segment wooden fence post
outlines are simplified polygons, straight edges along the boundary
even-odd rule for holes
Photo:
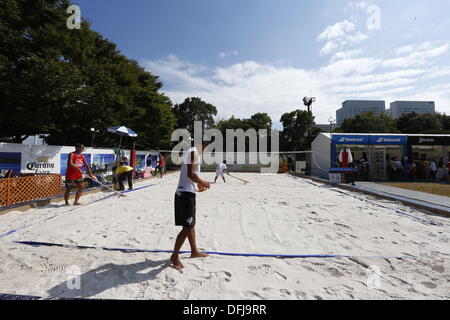
[[[7,179],[7,194],[6,205],[8,206],[10,203],[10,182],[11,178],[7,178],[6,181]]]

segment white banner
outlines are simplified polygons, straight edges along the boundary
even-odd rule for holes
[[[76,150],[74,147],[62,146],[51,146],[29,145],[6,143],[0,143],[0,170],[13,170],[14,174],[23,173],[52,173],[65,175],[68,154]],[[115,160],[115,155],[112,149],[85,148],[83,153],[89,165],[94,169],[102,170],[108,165],[112,165]],[[137,168],[145,168],[154,164],[158,155],[158,151],[136,151]],[[130,160],[130,150],[124,150],[123,154]]]

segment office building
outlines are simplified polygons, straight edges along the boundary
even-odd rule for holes
[[[341,125],[344,120],[348,118],[351,118],[357,115],[369,112],[376,114],[381,114],[385,113],[385,101],[373,100],[348,100],[342,103],[342,108],[336,111],[336,116],[337,124]]]
[[[414,112],[420,114],[435,113],[435,102],[429,101],[395,101],[390,104],[390,109],[389,114],[395,119],[399,119],[402,115]]]

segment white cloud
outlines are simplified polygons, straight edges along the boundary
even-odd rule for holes
[[[350,21],[346,20],[327,27],[318,37],[317,40],[319,42],[323,41],[327,41],[323,48],[321,49],[320,54],[323,55],[327,55],[333,51],[342,49],[348,45],[356,44],[368,39],[368,36],[356,30],[355,24]]]
[[[238,53],[235,49],[235,51],[229,52],[221,52],[219,53],[219,57],[223,59],[224,58],[231,56],[238,56]]]
[[[162,81],[170,85],[162,90],[176,103],[180,103],[187,97],[194,96],[199,97],[217,106],[219,111],[218,118],[234,116],[246,118],[257,112],[267,112],[276,124],[283,113],[292,111],[298,108],[303,109],[302,97],[311,93],[318,99],[313,108],[317,122],[325,123],[330,116],[334,114],[344,100],[351,99],[384,99],[388,102],[396,100],[435,100],[439,111],[450,112],[450,89],[448,85],[450,72],[450,64],[432,66],[448,49],[445,45],[422,50],[420,57],[412,56],[415,52],[405,56],[384,59],[371,57],[354,57],[361,54],[358,50],[339,54],[341,59],[319,68],[308,70],[288,66],[246,61],[219,68],[206,68],[183,61],[174,56],[170,56],[166,59],[155,61],[143,61],[144,66],[153,73],[161,77]],[[403,59],[408,62],[393,63],[396,59]],[[426,61],[426,67],[418,68],[423,65],[422,61]]]
[[[369,3],[364,1],[358,1],[360,2],[352,1],[347,4],[347,6],[348,8],[353,10],[356,9],[366,9],[369,5]]]
[[[415,66],[421,66],[429,64],[433,58],[439,57],[448,52],[450,45],[446,44],[436,47],[432,47],[434,46],[428,42],[419,46],[413,46],[415,45],[400,48],[396,51],[397,53],[401,52],[405,53],[412,52],[407,55],[403,57],[395,58],[386,60],[383,62],[383,66],[388,68],[397,67],[401,68]]]
[[[331,62],[335,62],[339,60],[345,60],[353,58],[362,54],[363,50],[361,49],[356,49],[354,50],[337,52],[330,60]]]
[[[355,28],[355,24],[347,20],[345,20],[345,21],[334,24],[336,25],[329,26],[319,35],[317,39],[318,41],[327,40],[332,40],[345,37],[349,32],[353,32]]]
[[[409,54],[415,51],[421,51],[428,50],[432,48],[433,48],[433,42],[429,41],[421,44],[414,44],[400,47],[395,49],[395,51],[394,51],[396,55]]]

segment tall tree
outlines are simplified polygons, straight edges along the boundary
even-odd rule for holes
[[[197,97],[193,97],[191,98],[186,98],[184,102],[180,104],[176,104],[173,109],[173,111],[178,120],[176,124],[177,128],[181,128],[186,129],[193,135],[194,129],[194,121],[203,121],[203,129],[209,128],[214,126],[214,118],[217,114],[217,108],[213,105],[206,102]]]
[[[248,119],[242,119],[234,117],[234,114],[231,118],[218,121],[215,127],[216,128],[221,131],[224,138],[224,146],[226,141],[226,130],[229,129],[236,130],[241,128],[244,132],[250,129],[254,129],[258,135],[260,129],[261,130],[263,129],[267,130],[267,147],[270,151],[270,137],[272,126],[272,121],[270,117],[267,113],[256,113]],[[245,145],[246,151],[249,151],[249,142],[250,141],[246,140]],[[259,143],[256,149],[259,150]],[[236,148],[236,142],[235,145]]]
[[[283,126],[283,130],[281,133],[280,149],[283,151],[301,151],[309,149],[311,143],[320,132],[319,128],[313,126],[314,122],[314,118],[311,112],[301,110],[297,110],[292,112],[283,114],[281,118],[281,122]]]
[[[252,115],[250,121],[249,119],[250,127],[253,128],[258,131],[262,129],[268,130],[269,135],[272,127],[272,120],[268,114],[266,113],[257,113],[253,115]]]
[[[65,10],[69,6],[69,1],[43,0],[4,0],[0,9],[0,99],[4,116],[0,118],[0,136],[13,136],[15,142],[22,142],[27,136],[37,133],[44,133],[52,124],[47,120],[57,101],[68,98],[74,95],[74,90],[81,82],[80,75],[69,70],[61,58],[61,47],[67,28],[64,28],[67,17]]]
[[[115,135],[106,132],[107,128],[114,125],[126,125],[138,131],[138,143],[145,147],[170,147],[170,136],[175,124],[171,101],[159,92],[162,86],[157,77],[146,71],[135,62],[121,54],[115,45],[90,29],[89,23],[83,19],[80,30],[69,30],[66,26],[68,15],[65,11],[70,4],[67,0],[5,0],[0,9],[0,98],[3,113],[9,116],[0,118],[0,136],[14,136],[16,142],[20,142],[28,135],[48,132],[47,142],[51,144],[73,144],[80,141],[90,146],[91,138],[90,128],[97,128],[96,145],[113,146],[119,141]]]

